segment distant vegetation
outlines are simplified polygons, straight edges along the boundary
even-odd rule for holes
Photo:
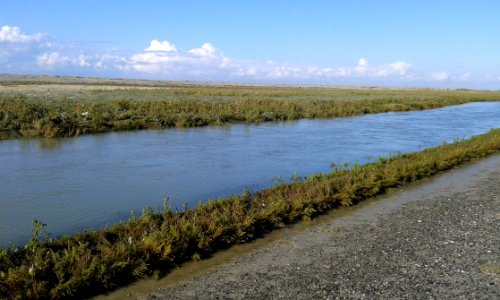
[[[461,90],[350,88],[239,86],[191,85],[143,86],[118,84],[112,80],[113,85],[64,84],[0,81],[0,139],[20,137],[65,137],[122,130],[130,130],[151,128],[190,127],[225,124],[238,122],[255,123],[270,121],[294,120],[302,118],[324,118],[343,117],[371,113],[428,109],[476,101],[500,101],[500,92]]]
[[[181,212],[171,211],[168,200],[160,210],[144,209],[139,217],[132,216],[128,221],[100,230],[80,233],[52,240],[45,236],[43,224],[35,220],[31,239],[24,247],[18,248],[12,245],[9,249],[0,250],[0,298],[28,299],[47,298],[80,298],[115,288],[142,277],[153,275],[159,276],[184,261],[201,259],[222,248],[252,240],[272,230],[301,219],[308,219],[340,205],[349,205],[412,181],[431,176],[440,171],[449,169],[464,162],[480,158],[500,151],[500,128],[467,140],[431,148],[418,153],[403,154],[380,159],[375,162],[361,166],[337,167],[329,174],[319,174],[305,178],[296,178],[292,183],[281,183],[272,188],[252,193],[246,191],[241,195],[210,201],[195,208],[186,208]]]

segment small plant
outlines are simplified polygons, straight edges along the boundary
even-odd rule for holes
[[[30,249],[34,252],[36,247],[41,243],[40,238],[40,236],[43,232],[45,236],[45,239],[48,239],[49,235],[45,230],[46,224],[45,224],[40,221],[36,219],[32,221],[32,229],[31,236],[25,247],[26,249]]]
[[[293,182],[298,182],[302,181],[302,177],[300,176],[296,173],[295,173],[291,176],[290,180]]]

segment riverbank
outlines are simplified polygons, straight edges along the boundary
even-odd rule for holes
[[[494,129],[487,133],[466,140],[431,148],[417,153],[403,154],[380,159],[376,162],[361,166],[355,165],[348,169],[339,168],[328,174],[319,174],[290,183],[282,183],[272,188],[252,193],[246,191],[240,196],[233,196],[202,204],[194,209],[185,208],[184,212],[172,211],[167,200],[162,211],[144,209],[141,217],[132,216],[130,220],[102,230],[80,233],[52,240],[42,241],[44,225],[35,221],[31,240],[22,248],[11,247],[7,251],[0,249],[0,296],[16,298],[69,298],[89,296],[125,285],[139,278],[151,275],[160,276],[183,262],[208,257],[218,250],[227,248],[231,245],[251,241],[273,230],[302,219],[308,220],[335,207],[351,205],[409,182],[428,177],[463,163],[497,153],[500,149],[500,129]]]
[[[269,242],[261,242],[259,247],[242,256],[236,255],[232,260],[223,262],[216,256],[213,262],[204,265],[217,265],[208,270],[193,263],[183,271],[183,267],[176,271],[182,282],[169,277],[170,285],[159,288],[161,282],[143,282],[110,295],[108,299],[346,299],[496,299],[500,294],[500,238],[498,234],[500,206],[500,156],[496,155],[480,162],[461,167],[421,183],[417,183],[386,196],[382,196],[355,207],[330,213],[307,226],[280,233],[280,237]]]
[[[334,87],[266,86],[179,83],[171,82],[69,78],[41,77],[12,78],[0,76],[0,139],[27,137],[66,137],[116,131],[181,127],[195,127],[236,123],[255,123],[274,121],[344,117],[373,113],[421,110],[480,101],[500,101],[500,91],[385,88]]]

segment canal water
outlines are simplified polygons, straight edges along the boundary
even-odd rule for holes
[[[242,192],[245,188],[255,190],[271,186],[278,180],[288,180],[294,175],[305,176],[320,172],[328,172],[330,163],[354,162],[365,163],[389,154],[415,151],[479,134],[500,126],[500,102],[481,102],[424,111],[372,114],[355,117],[324,120],[305,120],[248,125],[240,124],[221,127],[135,131],[57,139],[23,139],[0,141],[0,245],[5,247],[10,240],[17,244],[24,243],[30,236],[32,220],[36,219],[47,224],[46,230],[55,236],[83,229],[98,228],[128,218],[134,209],[139,216],[142,208],[147,206],[155,208],[162,206],[163,198],[168,196],[179,209],[185,201],[192,207],[205,200]]]

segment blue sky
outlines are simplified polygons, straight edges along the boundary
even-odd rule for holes
[[[46,74],[178,80],[307,84],[337,84],[448,87],[500,89],[500,0],[464,1],[404,1],[258,1],[92,1],[19,1],[1,1],[0,22],[0,73]]]

